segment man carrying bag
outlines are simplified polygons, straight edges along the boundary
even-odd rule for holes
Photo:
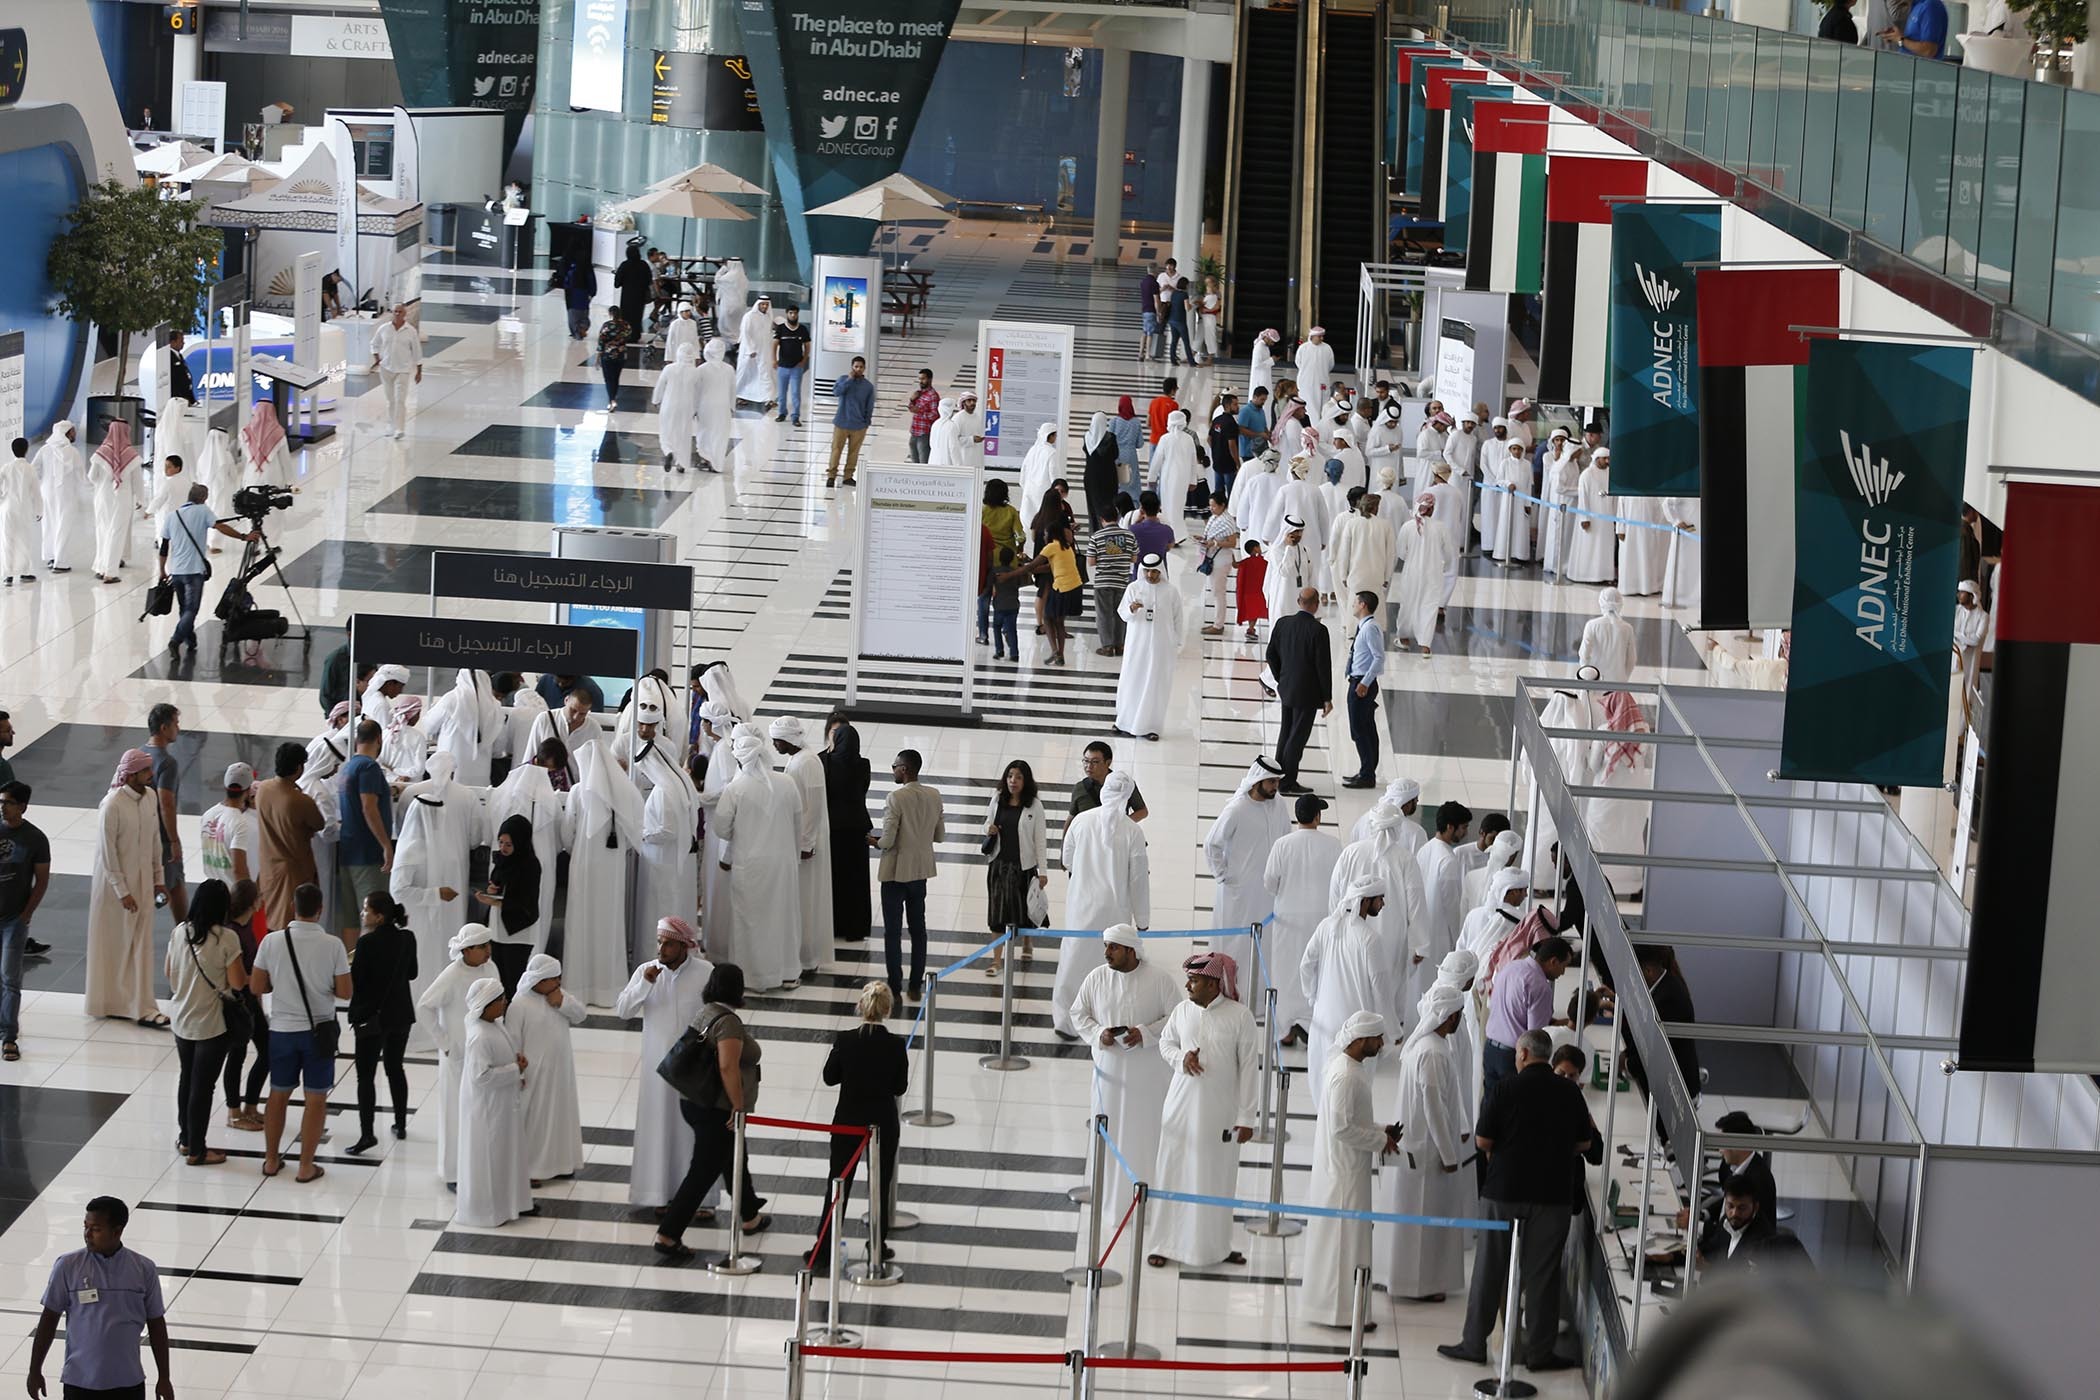
[[[352,984],[348,955],[341,939],[322,928],[323,893],[317,885],[304,884],[294,894],[294,919],[285,929],[269,933],[258,947],[251,986],[258,995],[269,995],[271,1089],[265,1112],[265,1176],[275,1176],[283,1169],[279,1149],[292,1091],[303,1086],[304,1094],[297,1182],[306,1183],[326,1174],[313,1160],[326,1120],[328,1096],[333,1087],[340,1028],[334,1004],[351,996]],[[332,976],[332,981],[316,989],[314,981]],[[302,964],[317,971],[304,974]]]

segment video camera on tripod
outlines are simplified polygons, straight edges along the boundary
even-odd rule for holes
[[[233,495],[232,504],[236,514],[258,524],[272,511],[287,509],[294,502],[294,493],[288,488],[266,484],[257,484],[242,488]]]
[[[254,536],[245,546],[242,558],[216,606],[215,614],[222,624],[222,643],[259,642],[288,636],[289,624],[282,612],[257,606],[249,589],[254,580],[277,564],[280,549],[266,540],[263,528],[264,519],[272,512],[290,507],[295,495],[289,488],[263,483],[244,487],[233,495],[233,510],[248,522]]]

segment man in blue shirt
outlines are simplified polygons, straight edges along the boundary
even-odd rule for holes
[[[1383,668],[1386,643],[1384,631],[1377,619],[1379,601],[1376,593],[1361,591],[1354,595],[1353,615],[1358,619],[1347,666],[1346,706],[1349,730],[1359,758],[1357,773],[1343,780],[1345,788],[1368,788],[1375,785],[1378,756],[1376,717],[1378,684]]]
[[[1266,450],[1272,425],[1268,407],[1269,392],[1266,386],[1256,385],[1252,391],[1249,402],[1238,410],[1239,446],[1238,455],[1241,461],[1252,460]]]
[[[839,472],[841,450],[845,449],[844,483],[852,486],[862,441],[871,423],[874,405],[874,386],[866,377],[866,361],[857,355],[852,361],[848,375],[838,378],[833,385],[836,406],[826,480],[826,486],[836,485]]]
[[[339,834],[337,860],[340,885],[339,914],[346,946],[354,943],[361,925],[364,900],[373,892],[386,890],[394,852],[391,818],[392,791],[378,758],[385,735],[379,724],[367,718],[359,722],[354,732],[355,752],[339,773]]]
[[[191,486],[186,503],[164,517],[160,534],[159,569],[161,579],[172,581],[179,609],[178,622],[167,647],[171,657],[184,645],[196,650],[195,623],[209,571],[204,545],[205,537],[213,530],[244,542],[256,539],[255,534],[243,532],[219,521],[207,503],[210,491],[202,483]],[[166,461],[181,470],[181,459],[171,455]]]
[[[1938,59],[1943,58],[1948,26],[1948,16],[1942,0],[1913,0],[1905,23],[1900,32],[1892,26],[1881,31],[1879,37],[1899,44],[1907,52],[1917,56]]]
[[[157,1371],[156,1398],[173,1400],[165,1310],[155,1263],[121,1244],[129,1209],[115,1197],[99,1196],[86,1203],[83,1233],[85,1248],[61,1255],[54,1264],[41,1300],[42,1311],[33,1336],[26,1391],[33,1400],[42,1400],[48,1391],[42,1369],[62,1319],[66,1325],[67,1340],[61,1378],[65,1393],[144,1400],[145,1388],[138,1341],[141,1328],[148,1336]]]

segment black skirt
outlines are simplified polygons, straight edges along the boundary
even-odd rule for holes
[[[1010,926],[1024,929],[1035,927],[1028,913],[1028,889],[1037,876],[1034,870],[1023,870],[1017,864],[995,858],[988,866],[987,880],[988,898],[987,928],[994,935],[1002,933]]]

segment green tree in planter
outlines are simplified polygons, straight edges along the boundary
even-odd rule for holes
[[[2011,7],[2022,15],[2029,30],[2048,41],[2050,49],[2060,53],[2072,44],[2086,42],[2089,30],[2087,0],[2031,0],[2026,4],[2013,3]]]
[[[46,273],[58,296],[55,312],[77,322],[85,321],[115,332],[118,338],[117,391],[122,392],[128,370],[130,337],[166,325],[186,329],[195,323],[207,290],[198,275],[199,264],[215,265],[221,250],[221,235],[214,229],[195,225],[201,202],[165,198],[153,187],[129,188],[110,178],[91,187],[68,217],[68,227],[51,244]]]

